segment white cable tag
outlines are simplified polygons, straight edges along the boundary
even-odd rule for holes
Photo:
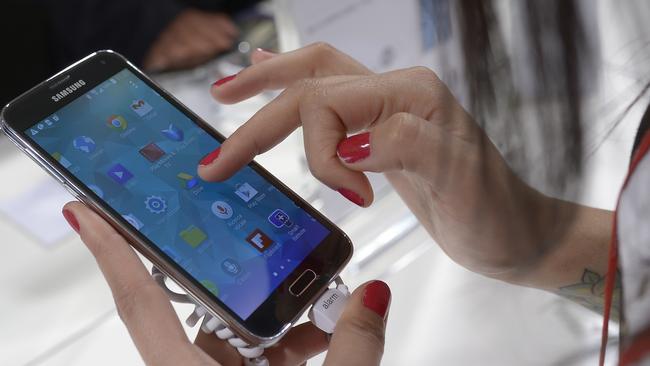
[[[312,323],[320,329],[329,334],[333,333],[337,322],[341,315],[348,300],[349,292],[345,285],[340,285],[335,288],[331,288],[327,290],[311,308],[309,311],[308,316]]]

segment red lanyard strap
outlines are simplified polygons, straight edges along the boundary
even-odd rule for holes
[[[609,257],[607,275],[605,287],[603,323],[600,356],[599,365],[603,366],[605,358],[608,335],[608,325],[610,319],[614,288],[616,278],[618,263],[618,254],[617,218],[618,206],[614,218],[611,242],[609,250]],[[623,185],[621,192],[625,189],[634,171],[642,159],[650,149],[650,129],[646,133],[633,157],[628,174]],[[620,203],[620,194],[619,196],[619,205]],[[622,305],[620,310],[623,311]]]
[[[614,227],[612,231],[612,235],[611,244],[609,250],[609,256],[605,287],[604,299],[605,303],[604,306],[603,323],[601,341],[601,345],[599,363],[600,366],[604,366],[605,356],[608,337],[608,328],[611,312],[614,288],[616,278],[618,262],[618,250],[616,230],[616,215],[614,215]]]

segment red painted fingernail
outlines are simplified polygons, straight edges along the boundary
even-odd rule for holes
[[[214,83],[213,82],[213,86],[220,86],[234,79],[237,75],[238,74],[233,74],[235,75],[231,75],[218,80]]]
[[[365,202],[363,198],[361,196],[354,192],[348,189],[344,188],[337,189],[339,193],[352,202],[358,205],[359,206],[363,207]]]
[[[199,164],[199,165],[204,166],[211,164],[218,157],[220,153],[220,148],[222,147],[218,147],[218,148],[208,154],[202,158]]]
[[[79,224],[76,218],[72,212],[66,209],[65,208],[62,212],[62,213],[64,217],[71,227],[72,227],[78,234],[80,229]]]
[[[346,163],[352,163],[360,161],[366,158],[370,155],[370,133],[368,132],[363,133],[351,136],[341,141],[337,147],[337,155]]]
[[[257,48],[256,51],[264,54],[268,56],[272,57],[276,55],[277,54],[273,52],[262,48]]]
[[[385,318],[391,298],[391,292],[389,286],[382,281],[377,280],[370,283],[365,287],[362,302],[364,306],[378,314],[381,318]]]

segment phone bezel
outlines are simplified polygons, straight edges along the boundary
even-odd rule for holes
[[[154,244],[132,227],[116,212],[33,141],[25,131],[44,118],[52,114],[121,70],[128,69],[200,127],[222,143],[225,138],[204,121],[119,54],[108,50],[94,53],[70,66],[9,103],[0,113],[0,125],[9,138],[24,152],[39,164],[78,199],[93,209],[106,219],[131,242],[134,247],[214,315],[228,323],[238,335],[252,344],[265,345],[272,344],[281,338],[336,277],[351,258],[353,249],[349,238],[335,225],[285,185],[254,161],[248,165],[327,228],[331,232],[271,294],[245,321],[201,285]],[[320,277],[299,297],[291,295],[288,290],[289,286],[306,269],[314,270]],[[69,96],[56,103],[51,97],[59,88],[79,79],[85,80],[85,85],[76,91],[77,96]]]

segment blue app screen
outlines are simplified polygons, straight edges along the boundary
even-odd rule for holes
[[[247,165],[225,182],[209,183],[202,180],[195,173],[201,158],[219,146],[219,142],[200,128],[190,119],[131,72],[125,69],[26,131],[31,138],[124,218],[134,229],[138,230],[197,281],[245,320],[301,262],[313,250],[329,235],[330,231]]]

